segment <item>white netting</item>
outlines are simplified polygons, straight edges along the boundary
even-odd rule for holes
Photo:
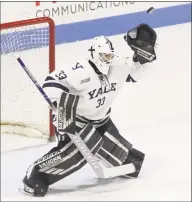
[[[49,110],[47,104],[30,79],[18,63],[15,57],[15,54],[19,55],[39,83],[42,84],[46,76],[49,72],[49,28],[47,23],[42,24],[26,26],[15,28],[1,30],[1,36],[0,40],[1,46],[1,118],[1,133],[7,133],[25,135],[32,137],[48,137],[49,131]]]

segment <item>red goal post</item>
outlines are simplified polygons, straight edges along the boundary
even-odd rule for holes
[[[47,46],[48,52],[48,63],[46,66],[47,70],[40,70],[40,72],[44,72],[45,75],[42,75],[42,77],[51,72],[55,70],[55,25],[54,21],[50,18],[46,17],[42,17],[40,18],[36,18],[6,23],[0,24],[1,38],[1,55],[8,55],[12,52],[19,52],[21,53],[27,51],[25,50],[30,50],[45,47]],[[54,129],[52,125],[51,116],[51,111],[50,109],[49,124],[49,139],[53,139],[51,138],[54,137]],[[1,64],[3,71],[9,72],[8,76],[11,71],[16,71],[16,68],[9,71],[9,70],[8,69],[13,66],[12,62],[9,68],[4,68],[5,64]],[[7,126],[12,124],[9,120],[1,120],[1,125]],[[17,125],[17,127],[23,124],[26,127],[25,121],[19,121],[20,122],[16,124],[17,120],[15,120],[13,125]],[[21,88],[16,96],[17,98],[20,94],[24,93]],[[38,52],[32,57],[35,63],[36,58],[35,57],[40,53]],[[14,100],[13,97],[7,102],[12,102]],[[13,107],[12,112],[9,112],[14,114],[15,108]],[[5,111],[9,110],[7,106],[5,106]],[[32,63],[29,69],[34,68]],[[1,77],[5,80],[6,74]],[[9,63],[8,60],[5,60],[6,65]],[[31,91],[31,84],[30,83],[29,91]],[[7,100],[3,99],[5,100],[4,105],[6,105]],[[5,81],[8,85],[11,82]],[[28,114],[23,118],[25,120]],[[27,87],[26,86],[25,82],[23,87]],[[28,96],[29,92],[24,96]],[[6,93],[4,97],[8,97]],[[40,27],[44,25],[46,27]],[[9,30],[13,30],[10,33]],[[20,82],[22,84],[22,78]],[[46,101],[44,105],[47,105]],[[9,105],[13,106],[9,103]],[[32,127],[30,124],[30,128]],[[33,76],[36,77],[36,75]],[[1,87],[4,88],[4,86]],[[6,111],[5,114],[6,117]],[[17,119],[17,117],[14,118]],[[25,57],[24,60],[25,62]],[[13,85],[14,87],[14,82]]]

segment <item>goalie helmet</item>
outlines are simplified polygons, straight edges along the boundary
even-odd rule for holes
[[[107,74],[108,70],[108,68],[111,64],[114,57],[114,49],[110,40],[103,36],[98,36],[100,37],[95,37],[93,40],[91,48],[89,50],[91,54],[91,59],[96,65],[100,72],[104,74]]]

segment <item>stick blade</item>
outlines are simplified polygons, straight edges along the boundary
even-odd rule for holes
[[[109,178],[116,177],[124,175],[135,172],[135,168],[133,164],[131,162],[130,164],[120,165],[122,166],[113,167],[109,168],[103,167],[103,176],[100,177],[102,178]]]

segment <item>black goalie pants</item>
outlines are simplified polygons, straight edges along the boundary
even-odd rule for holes
[[[33,179],[33,181],[41,181],[44,185],[48,186],[60,180],[73,173],[81,168],[87,163],[86,161],[76,147],[71,141],[67,135],[65,140],[59,142],[57,146],[52,149],[45,155],[33,163],[30,167],[27,172],[27,177]],[[98,127],[96,127],[97,134],[94,133],[92,136],[81,134],[81,137],[95,156],[107,165],[111,165],[115,166],[122,165],[128,155],[129,151],[132,147],[132,145],[120,135],[118,130],[110,118],[108,117],[105,123]],[[78,133],[82,128],[77,125],[76,129]]]

